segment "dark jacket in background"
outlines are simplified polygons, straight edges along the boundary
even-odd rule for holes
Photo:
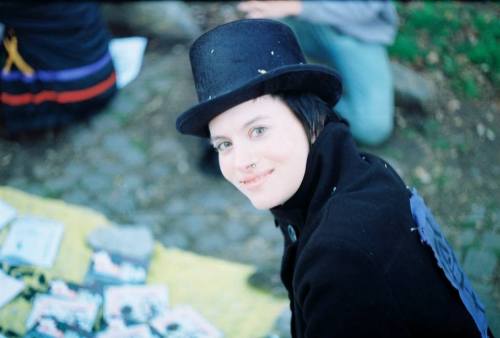
[[[110,36],[105,23],[101,15],[99,5],[95,3],[52,3],[42,4],[21,2],[17,4],[0,4],[0,22],[5,26],[4,35],[4,43],[0,44],[0,65],[3,69],[9,56],[4,44],[5,40],[14,36],[17,40],[17,49],[21,57],[34,71],[32,75],[28,75],[14,65],[8,71],[0,73],[0,130],[1,134],[14,135],[21,132],[30,132],[63,126],[77,120],[94,114],[107,103],[116,91],[116,77],[108,47]]]
[[[455,290],[438,266],[430,248],[422,243],[412,217],[409,200],[411,193],[394,170],[378,157],[358,152],[346,127],[338,123],[328,123],[312,147],[308,159],[305,177],[297,193],[283,205],[272,209],[277,224],[285,235],[285,250],[283,258],[281,276],[290,296],[292,315],[292,336],[312,338],[353,337],[480,337],[479,331]]]

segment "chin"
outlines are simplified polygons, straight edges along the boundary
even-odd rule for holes
[[[249,197],[249,199],[252,204],[256,209],[261,210],[267,210],[271,209],[280,204],[282,204],[280,202],[276,200],[262,199],[253,199]]]

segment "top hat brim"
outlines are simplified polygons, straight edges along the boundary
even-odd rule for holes
[[[179,116],[176,122],[177,130],[182,133],[206,138],[210,137],[208,125],[213,118],[227,110],[239,104],[266,94],[271,94],[284,91],[294,91],[306,93],[312,93],[317,95],[332,107],[338,102],[342,91],[342,87],[340,77],[338,73],[331,69],[320,65],[306,64],[297,64],[276,68],[266,73],[262,74],[256,72],[256,77],[236,88],[228,92],[200,103],[189,109]]]

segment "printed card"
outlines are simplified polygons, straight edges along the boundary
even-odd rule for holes
[[[78,284],[61,280],[52,280],[50,286],[49,293],[54,296],[71,300],[77,301],[92,302],[97,306],[95,307],[100,307],[102,303],[102,295],[98,289],[94,287],[83,286]]]
[[[179,306],[168,311],[152,320],[151,325],[154,330],[165,337],[186,338],[220,338],[224,335],[210,323],[210,322],[189,306]]]
[[[15,278],[13,278],[6,274],[1,270],[0,271],[0,308],[7,304],[19,294],[23,290],[24,286],[24,282]]]
[[[32,265],[49,268],[53,265],[63,234],[63,225],[55,221],[32,217],[22,217],[16,219],[12,224],[9,233],[0,253],[0,258],[12,265]]]
[[[104,295],[104,319],[109,323],[116,319],[121,319],[127,324],[144,323],[162,314],[166,311],[168,304],[168,291],[166,287],[161,285],[125,285],[121,286],[114,286],[106,288]]]
[[[17,211],[11,206],[1,200],[0,201],[0,229],[1,229],[15,218],[17,214]]]
[[[83,330],[90,332],[91,331],[97,316],[99,308],[95,302],[81,299],[68,299],[46,294],[38,294],[35,298],[32,310],[26,324],[27,329],[30,329],[43,318],[53,318],[59,322],[80,328]]]
[[[69,325],[65,323],[60,322],[53,318],[48,318],[44,317],[39,320],[27,333],[23,338],[92,338],[95,336],[91,333],[83,330],[77,327]]]
[[[85,280],[87,285],[102,285],[137,284],[141,284],[145,282],[147,275],[147,261],[142,261],[107,252],[108,251],[100,250],[94,252],[91,258],[91,262]]]
[[[139,324],[141,325],[123,326],[118,328],[116,327],[109,327],[104,331],[97,334],[96,338],[154,338],[159,337],[152,333],[150,327],[145,324]]]

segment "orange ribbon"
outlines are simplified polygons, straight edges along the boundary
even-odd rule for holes
[[[8,54],[8,58],[3,68],[3,73],[9,73],[13,65],[14,65],[25,75],[29,76],[33,75],[34,71],[32,67],[26,63],[26,62],[19,53],[18,48],[18,42],[16,36],[12,36],[10,37],[4,37],[3,43]]]

